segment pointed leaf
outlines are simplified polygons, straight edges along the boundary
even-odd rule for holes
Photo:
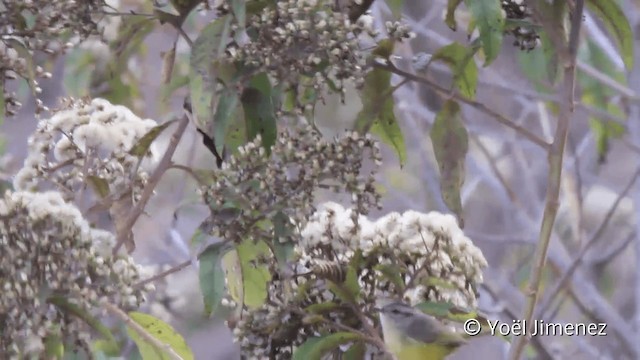
[[[441,48],[432,56],[431,61],[439,60],[447,64],[451,70],[454,77],[454,84],[461,94],[471,99],[475,98],[478,76],[478,70],[473,57],[475,52],[473,48],[467,48],[456,42]]]
[[[148,152],[151,145],[162,132],[169,126],[177,120],[171,120],[162,124],[155,126],[148,131],[143,137],[139,139],[137,143],[130,149],[129,154],[137,157],[141,157],[146,156]]]
[[[308,339],[299,347],[295,351],[293,355],[293,360],[321,360],[324,355],[342,345],[362,339],[359,335],[347,332],[339,332],[319,337],[313,337]]]
[[[633,51],[633,32],[625,14],[615,0],[588,0],[587,5],[591,11],[601,19],[609,31],[613,36],[619,46],[622,58],[627,70],[631,70],[634,64]]]
[[[92,175],[90,175],[86,178],[93,189],[100,197],[100,198],[104,198],[108,196],[110,192],[109,185],[109,183],[104,179],[100,177]]]
[[[458,7],[462,2],[464,0],[448,0],[447,3],[447,7],[445,17],[445,22],[449,28],[456,32],[457,29],[457,24],[455,18],[455,12]]]
[[[441,191],[443,199],[448,208],[456,215],[462,228],[464,224],[460,194],[460,189],[464,182],[465,164],[465,159],[468,148],[468,137],[466,129],[461,118],[459,104],[451,99],[445,103],[440,111],[437,115],[430,134],[435,156],[439,166]]]
[[[399,158],[401,166],[405,164],[407,155],[406,148],[402,132],[394,113],[394,101],[392,93],[393,89],[390,85],[391,77],[391,73],[381,69],[373,69],[366,75],[364,85],[360,96],[361,96],[363,107],[357,117],[355,125],[355,130],[361,133],[365,133],[369,132],[380,137],[383,142],[394,148]]]
[[[200,288],[203,296],[205,312],[208,316],[215,313],[220,301],[224,295],[225,285],[225,280],[221,262],[222,257],[230,250],[230,246],[226,243],[221,242],[208,246],[199,256],[199,278]]]
[[[147,314],[139,312],[128,312],[129,317],[139,325],[150,335],[172,349],[176,353],[184,360],[193,360],[194,358],[191,350],[182,336],[173,329],[170,325],[159,319]],[[158,348],[152,343],[148,341],[128,325],[127,332],[131,338],[136,344],[143,360],[171,360],[171,358],[164,348]]]
[[[503,37],[503,33],[505,18],[500,0],[465,0],[465,3],[473,18],[474,24],[478,27],[485,56],[485,61],[484,66],[488,66],[498,55],[502,45]]]

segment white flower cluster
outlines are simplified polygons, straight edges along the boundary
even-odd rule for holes
[[[109,193],[118,193],[133,189],[134,195],[144,186],[148,175],[139,164],[139,159],[129,152],[147,132],[158,124],[153,120],[140,118],[123,106],[113,105],[105,99],[95,99],[89,102],[78,100],[70,100],[65,109],[57,112],[49,119],[44,119],[39,122],[35,131],[29,139],[29,152],[23,167],[14,178],[14,188],[18,190],[33,190],[46,183],[53,184],[62,192],[66,199],[73,199],[80,189],[85,187],[90,179],[100,179],[109,186]],[[153,146],[145,157],[145,161],[153,160]]]
[[[132,287],[139,279],[138,267],[129,256],[111,256],[110,249],[115,241],[114,236],[104,231],[92,229],[76,207],[66,202],[58,192],[33,193],[29,192],[8,192],[0,202],[0,291],[0,317],[3,327],[0,337],[0,358],[25,358],[36,357],[44,351],[44,343],[49,336],[59,336],[66,341],[78,341],[86,346],[86,325],[77,317],[68,315],[60,301],[87,311],[95,311],[102,300],[125,307],[136,308],[143,300],[142,290]]]
[[[327,254],[327,247],[336,255],[334,260],[347,265],[356,250],[361,250],[363,257],[381,265],[395,266],[402,275],[405,285],[400,294],[386,294],[403,296],[414,304],[427,300],[436,301],[448,301],[461,307],[476,307],[476,288],[482,281],[482,269],[488,265],[481,251],[460,229],[454,216],[436,212],[422,213],[415,211],[408,211],[402,214],[393,212],[373,222],[366,217],[335,203],[330,202],[322,205],[302,230],[299,253],[302,259],[312,263],[321,254]],[[390,292],[387,285],[375,287],[384,292]],[[375,270],[376,277],[380,278],[384,277],[380,270]]]

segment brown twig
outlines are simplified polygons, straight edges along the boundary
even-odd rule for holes
[[[163,175],[172,164],[171,160],[181,138],[189,122],[189,117],[186,112],[181,119],[176,130],[172,136],[166,151],[163,157],[154,171],[143,190],[140,199],[130,211],[122,228],[124,230],[118,235],[118,239],[113,251],[114,256],[126,240],[125,234],[129,232],[143,211],[155,188]]]
[[[374,67],[386,70],[410,80],[416,82],[425,84],[444,95],[466,104],[491,116],[500,123],[512,129],[525,138],[544,149],[549,149],[550,145],[537,135],[525,128],[513,122],[504,116],[494,111],[484,104],[468,98],[457,92],[440,85],[429,79],[400,69],[389,63],[373,62]]]
[[[164,343],[150,334],[147,330],[133,320],[130,316],[113,304],[106,303],[102,305],[107,311],[121,320],[129,327],[141,336],[144,340],[155,348],[162,350],[171,360],[184,360],[169,344]]]
[[[555,49],[560,55],[564,65],[564,80],[558,94],[563,100],[560,104],[560,109],[554,139],[548,151],[549,172],[547,179],[547,189],[546,200],[538,243],[526,292],[527,300],[521,320],[531,323],[539,293],[542,275],[545,265],[552,232],[559,205],[559,198],[565,146],[567,139],[569,127],[574,110],[576,69],[576,58],[584,5],[584,0],[577,0],[571,21],[571,28],[568,43],[566,47]],[[518,360],[528,340],[528,336],[520,336],[515,338],[509,353],[509,360]],[[553,38],[561,35],[551,33],[549,37]]]

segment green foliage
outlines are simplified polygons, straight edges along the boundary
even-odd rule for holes
[[[151,145],[163,131],[177,120],[171,120],[156,126],[151,129],[129,150],[129,154],[141,158],[148,155],[149,150]]]
[[[311,337],[301,346],[297,348],[293,355],[293,360],[320,360],[326,354],[342,345],[358,340],[360,340],[360,335],[346,332],[339,332],[319,337]]]
[[[222,262],[226,277],[229,294],[238,304],[243,304],[250,308],[257,308],[261,306],[267,297],[267,283],[271,278],[271,274],[268,267],[263,265],[264,259],[271,256],[269,247],[263,242],[254,243],[253,240],[247,240],[240,244],[233,250],[224,255]]]
[[[463,0],[448,0],[447,2],[447,6],[445,16],[445,22],[453,31],[457,30],[457,24],[455,20],[455,12],[459,5],[461,4]]]
[[[478,27],[485,57],[485,61],[484,66],[491,64],[499,54],[502,44],[505,19],[501,5],[500,0],[464,0],[465,3],[473,18],[474,25]]]
[[[440,182],[442,197],[447,206],[458,218],[461,228],[464,223],[460,194],[460,190],[464,182],[465,166],[465,159],[468,149],[468,137],[466,129],[462,121],[459,104],[453,100],[449,100],[443,106],[438,114],[431,130],[431,138],[436,159],[438,163],[440,172]]]
[[[624,63],[627,69],[632,70],[634,62],[633,53],[633,32],[625,14],[615,0],[587,0],[587,7],[596,14],[603,22],[613,36],[619,46]]]
[[[191,53],[189,80],[191,101],[197,127],[210,136],[214,135],[213,127],[215,126],[214,119],[216,112],[217,94],[216,94],[219,76],[218,71],[219,65],[218,61],[229,39],[231,18],[230,16],[223,16],[209,23],[201,32],[198,37],[194,42]]]
[[[178,333],[168,324],[163,321],[145,313],[137,312],[130,312],[128,315],[133,321],[139,325],[151,336],[164,345],[161,349],[142,336],[134,329],[128,326],[127,332],[131,338],[136,344],[143,360],[170,360],[173,358],[167,353],[168,349],[172,350],[184,360],[194,360],[193,354],[182,336]]]
[[[599,82],[588,75],[578,71],[577,76],[579,82],[582,88],[582,94],[581,99],[584,104],[592,106],[607,113],[618,116],[623,117],[623,110],[612,100],[616,93],[607,87],[603,86]],[[592,114],[589,118],[589,124],[596,142],[596,148],[600,162],[604,162],[609,149],[611,140],[620,137],[624,134],[625,130],[623,125]],[[619,83],[624,83],[624,76],[621,72],[617,71],[614,64],[610,61],[608,56],[597,46],[592,42],[588,40],[579,55],[581,59],[610,77],[616,79]]]
[[[391,86],[391,73],[385,70],[379,69],[373,69],[366,75],[363,87],[360,96],[362,101],[363,107],[357,117],[355,124],[355,130],[361,133],[365,133],[369,132],[380,137],[382,141],[394,149],[399,158],[401,166],[406,162],[407,153],[403,135],[401,129],[394,113],[394,100],[392,95],[394,90]]]
[[[447,64],[450,68],[452,72],[455,87],[466,97],[471,99],[475,98],[478,78],[478,72],[477,67],[473,59],[475,52],[475,48],[467,48],[456,42],[441,48],[432,56],[431,61],[435,61],[439,60]]]
[[[247,141],[251,141],[259,134],[262,138],[262,144],[268,154],[270,154],[271,148],[275,143],[277,134],[277,130],[275,110],[273,100],[271,83],[266,73],[262,73],[254,76],[250,81],[248,85],[244,90],[240,98],[244,112]]]
[[[539,92],[550,92],[553,85],[557,83],[560,79],[561,70],[557,52],[555,50],[546,32],[540,34],[541,45],[528,52],[518,52],[518,58],[521,68],[525,75],[534,85]]]
[[[230,248],[224,243],[218,243],[208,246],[199,256],[199,278],[200,288],[203,296],[205,312],[208,315],[214,314],[221,300],[225,293],[225,280],[221,262],[222,258]]]

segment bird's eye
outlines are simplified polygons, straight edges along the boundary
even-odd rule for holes
[[[395,314],[399,314],[401,312],[397,309],[393,309],[391,312]]]

